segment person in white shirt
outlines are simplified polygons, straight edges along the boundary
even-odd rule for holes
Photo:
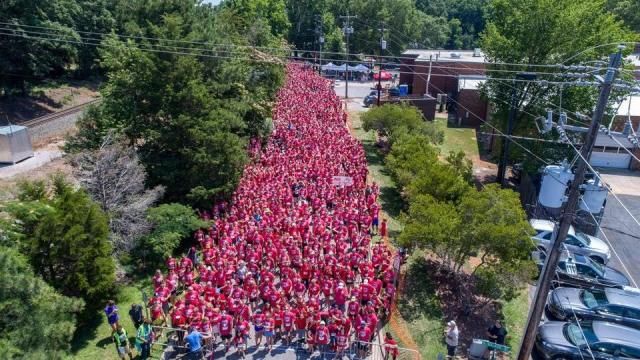
[[[445,329],[445,340],[447,347],[447,359],[453,359],[455,356],[456,349],[458,345],[459,337],[459,331],[455,322],[452,320],[447,323],[447,327]]]

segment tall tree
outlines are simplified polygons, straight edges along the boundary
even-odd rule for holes
[[[76,315],[82,311],[84,304],[82,300],[66,297],[58,293],[34,273],[26,258],[18,252],[16,248],[2,245],[0,249],[0,353],[4,359],[60,359],[65,358],[70,347],[70,341],[76,328]]]
[[[495,62],[527,64],[554,64],[563,63],[574,64],[582,61],[606,59],[606,55],[615,50],[615,46],[596,46],[603,44],[616,43],[634,38],[612,14],[605,10],[605,0],[495,0],[490,2],[488,9],[488,24],[482,36],[482,47],[490,61]],[[545,114],[550,102],[559,105],[561,97],[563,108],[571,112],[590,113],[596,99],[595,89],[585,88],[551,86],[538,82],[513,85],[512,82],[493,79],[503,78],[505,74],[489,71],[490,78],[486,90],[496,109],[494,120],[504,129],[509,108],[509,99],[514,87],[519,88],[517,105],[521,110],[516,122],[515,133],[521,135],[537,135],[533,117]],[[541,72],[540,68],[528,65],[518,66],[492,66],[489,70],[516,70],[534,72]],[[552,80],[560,78],[546,74],[540,74],[538,80]],[[546,73],[560,72],[560,69],[544,68]],[[528,162],[531,160],[523,157],[519,159]],[[539,163],[531,168],[539,167]]]
[[[19,235],[17,244],[21,252],[27,256],[34,269],[46,282],[65,295],[83,298],[88,305],[88,310],[93,310],[115,291],[114,283],[115,279],[114,264],[108,239],[108,218],[97,204],[92,201],[84,190],[75,189],[61,177],[57,176],[53,179],[50,191],[44,182],[27,183],[20,186],[19,200],[8,204],[5,210],[16,220],[14,233]]]
[[[0,20],[3,30],[0,36],[0,46],[3,50],[0,54],[0,96],[16,91],[25,94],[30,84],[49,76],[54,76],[62,74],[66,67],[74,63],[77,57],[77,44],[80,40],[78,33],[74,29],[74,20],[80,12],[80,8],[75,0],[53,0],[43,1],[21,0],[10,0],[0,2]],[[61,39],[66,41],[57,41],[53,39]]]
[[[72,157],[71,162],[74,166],[74,174],[87,191],[94,201],[96,201],[109,217],[110,238],[113,249],[116,255],[126,253],[137,247],[139,239],[150,231],[151,225],[146,218],[147,209],[155,203],[162,196],[164,189],[160,186],[149,190],[145,189],[146,171],[140,162],[135,149],[113,135],[109,135],[103,141],[102,145],[95,151],[84,151]]]

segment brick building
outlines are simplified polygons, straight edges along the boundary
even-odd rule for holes
[[[423,95],[427,94],[435,98],[440,94],[445,94],[457,103],[456,112],[456,118],[460,125],[478,126],[482,121],[472,114],[476,114],[486,121],[489,114],[487,101],[481,97],[479,86],[484,82],[486,73],[486,59],[480,49],[472,50],[414,50],[407,50],[403,54],[399,83],[409,85],[409,92],[413,95]],[[428,89],[427,88],[427,81],[430,77]]]

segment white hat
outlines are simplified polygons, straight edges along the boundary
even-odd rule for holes
[[[456,324],[454,320],[450,320],[452,321],[449,321],[447,325],[450,326],[456,326]]]

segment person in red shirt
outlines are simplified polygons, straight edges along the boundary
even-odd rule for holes
[[[380,235],[382,239],[386,239],[387,235],[387,219],[385,218],[384,217],[380,226]]]
[[[250,331],[250,326],[249,322],[245,320],[242,320],[237,323],[236,327],[236,331],[234,339],[234,344],[241,358],[244,359],[246,350],[247,350]]]
[[[294,325],[296,314],[292,311],[290,306],[286,305],[284,310],[282,314],[282,336],[284,340],[285,344],[290,345],[293,338]]]
[[[260,309],[257,309],[255,315],[253,316],[253,320],[255,335],[255,339],[256,345],[258,348],[261,344],[264,330],[264,326],[265,316]]]
[[[266,339],[266,347],[270,352],[274,343],[275,333],[275,320],[273,314],[270,312],[266,312],[264,322],[264,335]]]
[[[385,336],[384,342],[385,356],[385,360],[389,359],[390,356],[392,360],[396,360],[399,352],[397,343],[393,338],[391,334],[392,333],[387,332]]]
[[[221,316],[219,324],[219,328],[221,339],[223,340],[225,348],[225,352],[228,350],[230,343],[231,338],[232,340],[233,318],[231,315],[227,314],[225,310],[223,310]]]
[[[295,316],[296,336],[298,340],[302,340],[306,338],[307,320],[307,314],[304,305],[300,305],[295,312]]]
[[[178,345],[182,345],[184,341],[185,332],[187,327],[187,320],[183,313],[181,309],[177,308],[174,308],[171,314],[171,324],[172,328],[179,329],[177,332],[178,338]]]
[[[330,342],[330,335],[328,327],[326,325],[325,321],[320,321],[319,325],[316,329],[314,342],[320,352],[323,353],[328,352],[328,346],[327,346]]]
[[[362,320],[356,332],[356,337],[358,341],[357,349],[358,351],[358,356],[363,359],[365,358],[369,350],[369,343],[371,339],[372,334],[370,329],[366,322]]]

